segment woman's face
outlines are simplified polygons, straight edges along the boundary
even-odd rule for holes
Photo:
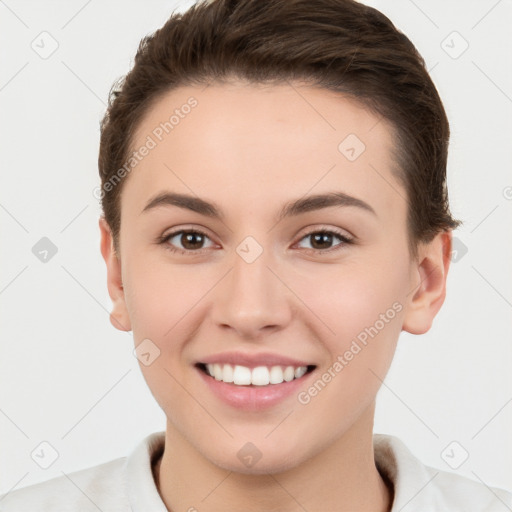
[[[392,174],[390,125],[348,100],[322,89],[286,85],[266,87],[234,83],[205,87],[183,87],[166,94],[148,113],[138,127],[133,148],[137,161],[127,177],[122,191],[119,271],[122,282],[112,315],[133,332],[142,371],[151,391],[168,417],[168,427],[210,461],[231,471],[268,472],[294,467],[350,433],[371,432],[375,396],[390,364],[420,274],[408,255],[405,192]]]

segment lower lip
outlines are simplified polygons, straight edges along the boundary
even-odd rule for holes
[[[271,407],[277,404],[293,394],[297,394],[300,389],[304,387],[305,381],[315,372],[313,371],[306,374],[301,378],[279,384],[272,384],[264,386],[243,386],[216,380],[216,379],[208,375],[200,369],[196,368],[203,380],[212,392],[225,403],[236,408],[248,411],[260,411]]]

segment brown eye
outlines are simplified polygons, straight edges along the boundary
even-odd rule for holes
[[[172,251],[181,253],[194,252],[198,252],[204,249],[205,240],[210,238],[205,233],[194,230],[181,230],[170,233],[161,239],[161,243],[165,245],[166,248]]]
[[[192,250],[202,248],[201,246],[204,242],[204,237],[202,234],[195,232],[183,232],[180,237],[180,241],[185,249],[189,249]]]
[[[333,242],[333,235],[325,232],[315,233],[311,235],[312,247],[315,249],[325,249],[330,248]]]
[[[301,240],[310,239],[310,248],[305,248],[317,253],[324,253],[343,248],[343,246],[353,243],[352,239],[339,232],[331,230],[316,230],[318,231],[313,231],[305,235]],[[341,243],[333,245],[335,239],[341,240]]]

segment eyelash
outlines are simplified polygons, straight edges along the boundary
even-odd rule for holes
[[[299,241],[299,242],[311,235],[318,234],[329,234],[334,235],[343,242],[336,246],[328,249],[306,249],[307,252],[315,254],[324,254],[334,252],[343,249],[344,245],[349,245],[354,243],[353,239],[346,236],[337,230],[327,229],[318,229],[306,233]],[[199,230],[188,229],[182,229],[170,233],[161,237],[159,237],[157,243],[164,245],[164,248],[174,253],[195,255],[198,254],[202,254],[205,249],[191,250],[186,250],[177,248],[167,243],[171,239],[177,235],[182,234],[198,234],[203,236],[209,238],[207,234]]]

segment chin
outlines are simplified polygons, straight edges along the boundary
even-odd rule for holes
[[[225,470],[240,474],[255,475],[275,474],[284,472],[294,468],[307,459],[306,453],[301,456],[297,451],[297,445],[289,446],[287,450],[282,444],[280,449],[269,443],[265,446],[258,447],[249,442],[239,444],[237,442],[237,447],[228,446],[221,447],[213,453],[209,450],[202,451],[203,456],[216,466]]]
[[[299,464],[299,460],[295,459],[284,459],[278,455],[273,454],[271,458],[265,460],[264,456],[251,466],[246,465],[240,462],[235,463],[231,460],[219,459],[221,460],[211,460],[212,463],[225,470],[240,474],[251,475],[264,475],[281,473],[292,469]]]

